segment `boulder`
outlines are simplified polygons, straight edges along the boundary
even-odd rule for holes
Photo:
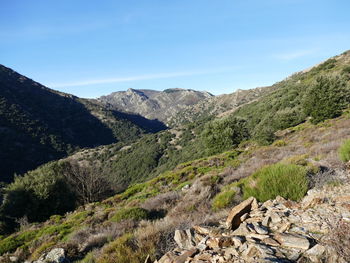
[[[304,255],[305,256],[312,262],[317,263],[321,262],[320,258],[322,257],[325,252],[325,247],[319,244],[316,244],[316,245],[305,252]]]
[[[252,204],[255,200],[256,203],[256,199],[253,197],[251,197],[246,200],[242,202],[238,205],[233,208],[230,212],[227,218],[226,222],[226,226],[228,229],[232,229],[234,230],[238,228],[242,221],[241,222],[241,218],[245,213],[249,213],[250,212],[252,208]]]
[[[174,263],[184,263],[189,257],[193,257],[194,255],[198,253],[198,250],[194,248],[195,249],[192,249],[185,251],[179,256],[176,259]]]
[[[184,249],[190,249],[194,247],[195,245],[194,239],[192,233],[190,229],[186,229],[188,230],[176,230],[175,232],[174,239],[177,244],[179,248]]]
[[[208,239],[206,243],[208,247],[212,248],[213,249],[218,248],[229,247],[233,245],[234,245],[234,239],[233,241],[231,237],[227,237],[221,236],[223,237],[213,237]]]
[[[70,262],[66,259],[65,254],[65,252],[63,248],[54,248],[49,252],[42,255],[38,260],[33,262],[34,263],[65,263]]]
[[[300,249],[305,250],[309,249],[310,245],[310,243],[308,239],[302,236],[293,234],[282,233],[278,233],[274,235],[274,239],[278,241],[281,245],[282,247],[286,247]]]

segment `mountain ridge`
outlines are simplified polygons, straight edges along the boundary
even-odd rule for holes
[[[157,119],[167,124],[170,117],[177,114],[177,112],[186,106],[195,104],[202,100],[214,96],[207,91],[197,91],[189,89],[183,89],[175,88],[173,89],[165,89],[164,91],[160,91],[147,89],[129,89],[126,91],[118,91],[105,96],[101,96],[98,100],[109,108],[121,111],[135,113],[143,116],[149,119]]]

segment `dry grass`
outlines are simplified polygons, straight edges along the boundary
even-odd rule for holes
[[[331,228],[330,233],[325,243],[329,246],[335,251],[336,255],[346,260],[350,259],[350,222],[347,222],[343,220],[339,220],[339,221],[334,222],[331,224]]]
[[[151,198],[147,199],[141,206],[141,207],[150,211],[153,210],[167,209],[175,204],[180,197],[180,194],[176,191],[173,191],[169,192],[163,193]]]
[[[132,220],[126,220],[120,223],[116,223],[110,222],[106,224],[98,226],[94,226],[83,228],[75,232],[70,238],[68,242],[71,246],[77,245],[79,252],[85,254],[90,251],[96,248],[102,247],[104,244],[121,236],[127,232],[135,228],[138,225]]]

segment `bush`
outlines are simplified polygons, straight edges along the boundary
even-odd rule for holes
[[[253,196],[260,201],[265,201],[274,198],[279,195],[287,199],[296,200],[300,200],[306,193],[308,189],[307,169],[298,165],[277,163],[273,165],[266,166],[262,168],[249,177],[243,180],[243,186],[244,199]]]
[[[142,247],[138,247],[132,234],[125,234],[114,241],[110,243],[102,251],[102,255],[95,261],[98,263],[112,263],[116,262],[121,263],[135,263],[144,262],[148,254],[153,254],[154,250],[153,244],[149,244],[148,246]]]
[[[272,143],[276,138],[276,137],[274,133],[274,129],[272,128],[270,123],[262,123],[255,133],[254,136],[254,140],[256,140],[259,144],[264,145],[268,145]]]
[[[0,255],[3,255],[4,253],[11,252],[15,251],[16,249],[32,239],[36,236],[37,232],[33,230],[31,231],[27,231],[17,235],[12,235],[0,241]]]
[[[348,86],[347,81],[342,78],[338,76],[322,76],[317,78],[308,92],[305,96],[303,102],[303,107],[304,111],[307,115],[312,117],[311,122],[316,124],[327,119],[334,118],[340,116],[343,110],[349,102],[349,96],[350,94]]]
[[[148,210],[141,208],[137,207],[134,207],[130,208],[123,208],[118,211],[111,219],[111,221],[115,222],[119,222],[123,220],[130,219],[136,220],[147,219],[150,217],[150,213]]]
[[[342,145],[340,147],[338,151],[340,159],[344,162],[348,162],[350,159],[350,139],[349,139],[345,141],[344,141]]]
[[[230,117],[226,117],[228,118],[213,121],[208,123],[205,128],[202,134],[202,138],[207,149],[209,154],[213,154],[218,153],[231,148],[237,145],[244,140],[249,139],[249,134],[248,130],[246,126],[246,120],[240,118]]]
[[[61,175],[62,168],[59,163],[54,162],[45,165],[33,171],[29,172],[24,176],[20,177],[16,177],[14,182],[6,187],[4,197],[3,203],[1,207],[1,214],[6,215],[0,220],[3,220],[13,228],[15,225],[15,221],[26,216],[30,222],[44,221],[54,214],[62,214],[75,208],[75,196]]]
[[[213,200],[212,205],[213,210],[217,210],[228,207],[231,205],[235,197],[236,193],[234,190],[227,190],[219,193],[215,196]]]

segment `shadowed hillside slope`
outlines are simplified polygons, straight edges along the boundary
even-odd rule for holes
[[[0,181],[11,181],[14,173],[22,173],[48,161],[63,157],[79,148],[92,147],[104,144],[108,144],[118,141],[131,141],[137,138],[143,133],[150,128],[149,121],[141,117],[131,116],[113,111],[106,110],[99,104],[70,95],[51,90],[30,79],[25,77],[6,67],[0,65],[0,157],[1,161],[0,168]],[[158,127],[152,127],[150,131],[157,131],[165,127],[158,125]],[[142,121],[141,128],[135,123]],[[129,117],[133,121],[128,121]]]

